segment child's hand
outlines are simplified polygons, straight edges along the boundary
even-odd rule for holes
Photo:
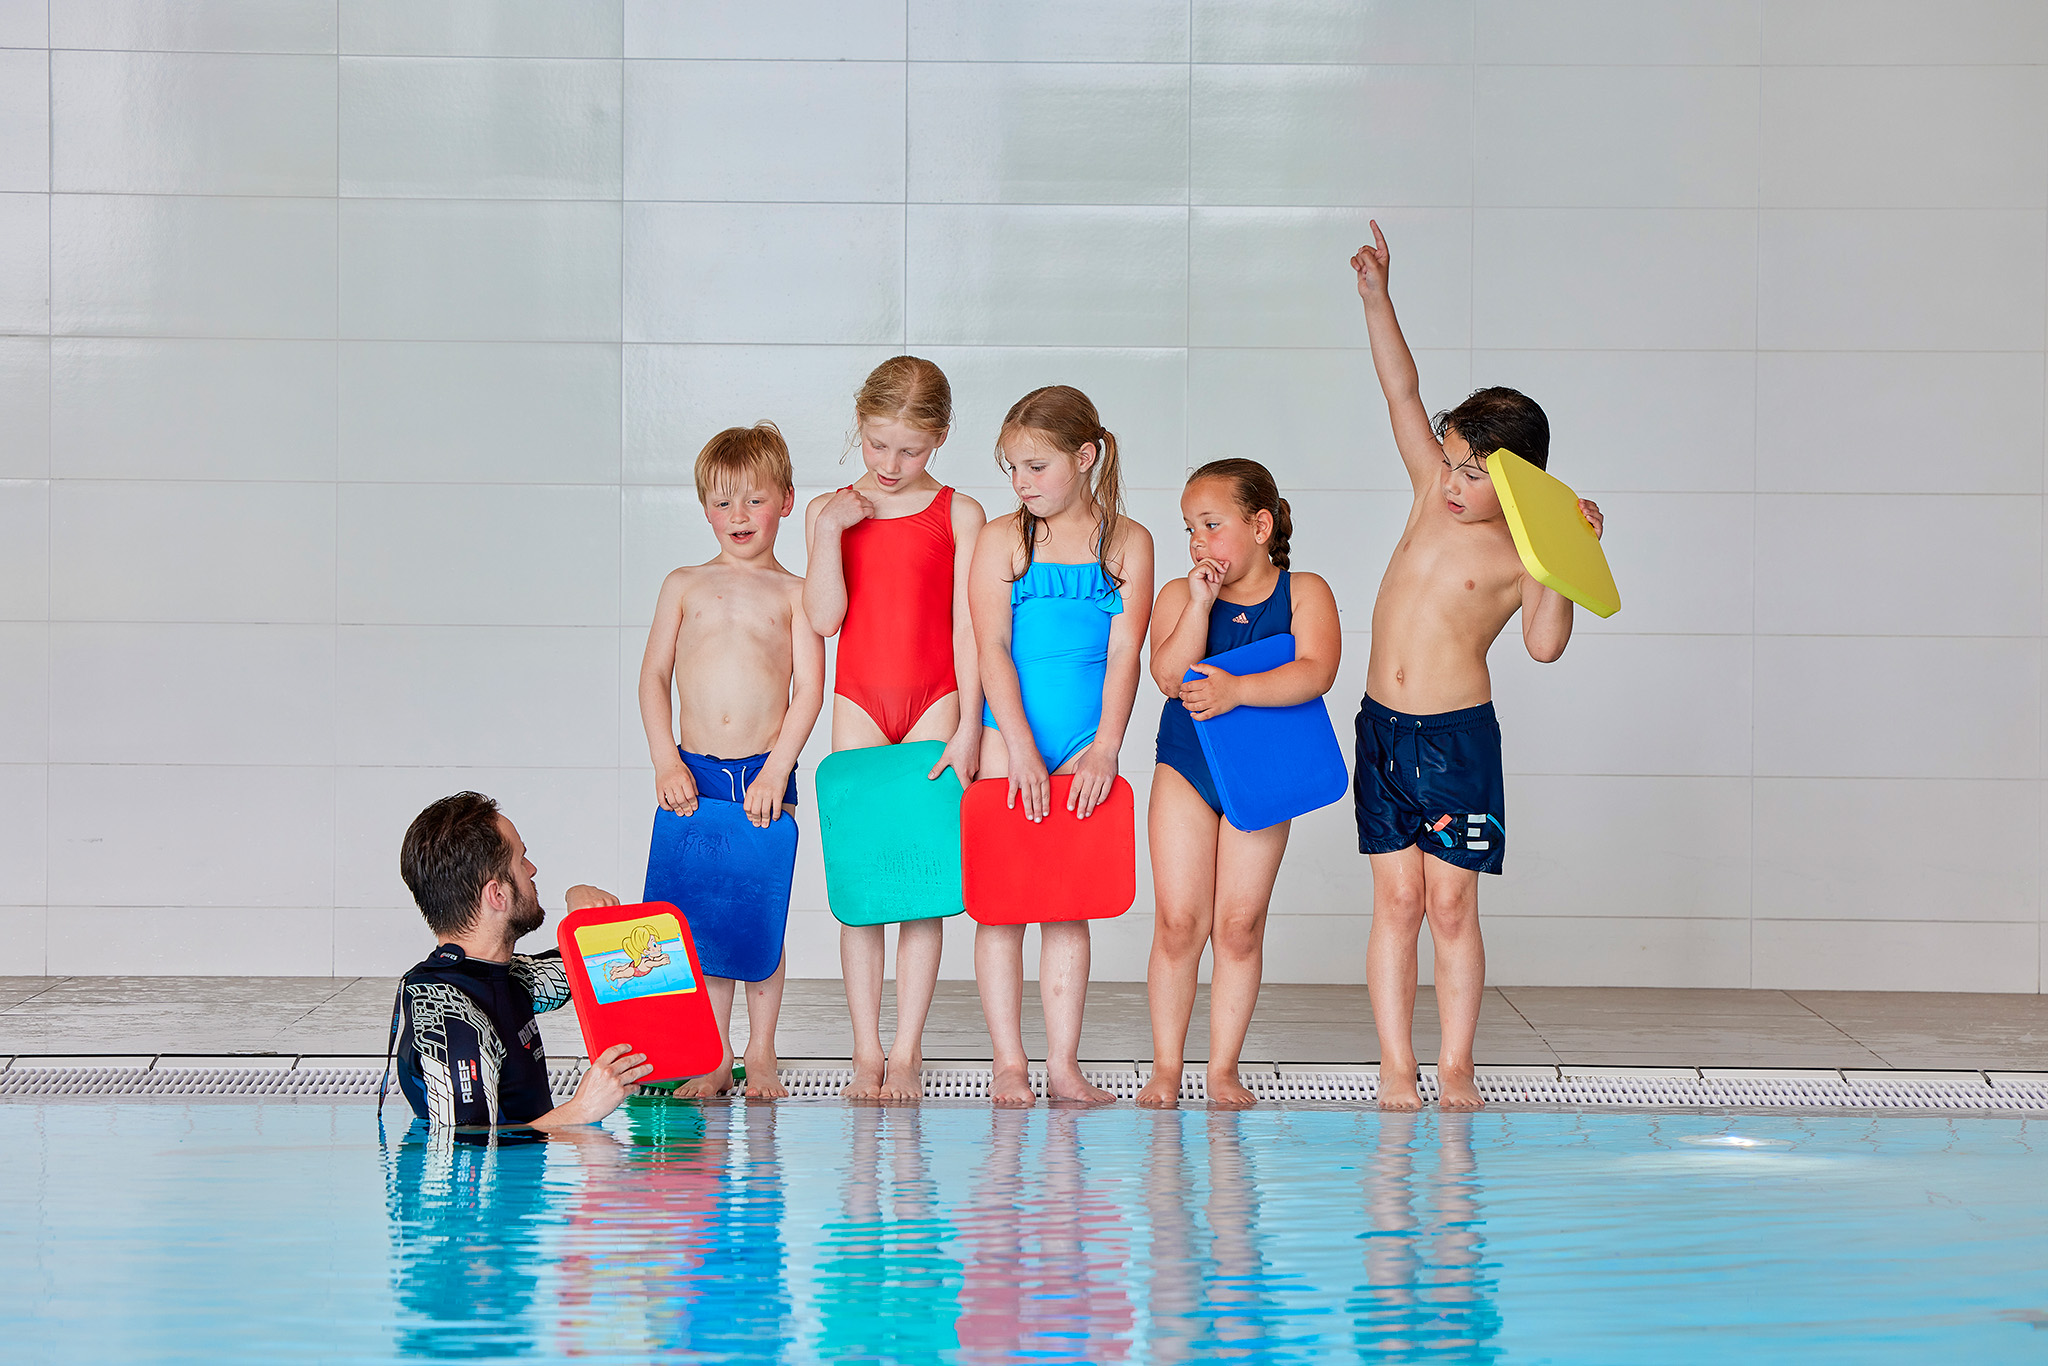
[[[1357,289],[1361,298],[1367,301],[1387,296],[1390,254],[1385,240],[1376,222],[1368,220],[1375,243],[1360,248],[1349,261],[1357,276]]]
[[[787,790],[789,776],[787,772],[777,773],[765,766],[747,788],[744,799],[745,810],[751,823],[763,830],[783,814],[783,797]]]
[[[679,761],[656,770],[657,804],[662,808],[683,816],[693,815],[698,803],[698,792],[691,772],[686,765]]]
[[[950,768],[954,771],[964,791],[972,784],[978,773],[980,750],[980,727],[977,723],[971,731],[964,730],[956,735],[947,743],[940,760],[927,775],[928,780],[936,780],[942,772]]]
[[[589,885],[579,884],[569,888],[565,894],[565,908],[571,912],[596,907],[616,906],[621,904],[617,896],[602,889]]]
[[[1074,773],[1067,802],[1067,809],[1083,819],[1087,818],[1111,790],[1118,773],[1117,754],[1103,746],[1091,743],[1085,751]]]
[[[1026,815],[1033,823],[1043,821],[1050,811],[1050,780],[1044,761],[1034,744],[1028,742],[1022,746],[1007,745],[1009,761],[1008,789],[1006,807],[1015,809],[1021,794]]]
[[[819,514],[818,528],[835,532],[841,532],[863,520],[875,516],[875,506],[868,497],[848,487],[837,491]]]
[[[1182,684],[1180,697],[1193,719],[1204,721],[1223,715],[1239,705],[1240,680],[1235,676],[1206,663],[1196,663],[1191,667],[1205,676],[1199,679],[1187,681]]]
[[[1580,499],[1578,505],[1580,512],[1594,532],[1597,539],[1601,538],[1604,527],[1604,518],[1597,504],[1591,500]]]
[[[1194,564],[1187,577],[1190,592],[1191,606],[1204,611],[1208,610],[1216,600],[1228,567],[1226,563],[1214,559],[1204,558]]]

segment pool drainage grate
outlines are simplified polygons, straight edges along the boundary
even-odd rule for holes
[[[1913,1074],[1667,1069],[1639,1072],[1616,1069],[1582,1072],[1544,1067],[1482,1069],[1478,1086],[1489,1104],[1561,1107],[1679,1107],[1804,1111],[1826,1109],[2048,1111],[2048,1074],[1982,1073]],[[17,1057],[0,1075],[0,1097],[330,1099],[374,1097],[378,1090],[381,1060],[354,1058],[207,1059],[204,1063],[166,1057],[109,1059]],[[1375,1104],[1378,1078],[1375,1070],[1246,1069],[1241,1077],[1261,1102]],[[923,1076],[928,1099],[986,1100],[991,1076],[987,1067],[926,1067]],[[845,1066],[802,1066],[781,1073],[794,1099],[835,1098],[853,1077]],[[1087,1078],[1123,1100],[1135,1099],[1147,1076],[1134,1069],[1089,1069]],[[557,1096],[567,1097],[582,1072],[581,1061],[559,1063],[549,1072]],[[1181,1100],[1197,1104],[1207,1099],[1202,1073],[1192,1070],[1184,1077]],[[1426,1104],[1436,1099],[1435,1078],[1425,1072],[1420,1088]],[[1045,1095],[1045,1074],[1033,1069],[1033,1090]]]

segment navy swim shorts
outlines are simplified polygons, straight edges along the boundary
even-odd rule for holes
[[[1491,703],[1451,712],[1421,716],[1398,713],[1365,697],[1357,718],[1354,799],[1361,854],[1392,853],[1419,844],[1428,853],[1457,867],[1497,874],[1502,871],[1505,850],[1504,799],[1500,729]]]

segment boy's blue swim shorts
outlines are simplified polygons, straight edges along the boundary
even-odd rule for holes
[[[1357,716],[1354,799],[1361,854],[1390,853],[1418,844],[1428,853],[1454,866],[1497,875],[1502,871],[1505,850],[1504,797],[1500,729],[1491,703],[1451,712],[1421,716],[1398,713],[1366,697]]]

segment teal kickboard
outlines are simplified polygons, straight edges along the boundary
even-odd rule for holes
[[[963,912],[960,806],[964,793],[956,776],[948,769],[932,780],[926,776],[945,752],[941,741],[925,741],[834,752],[819,764],[814,782],[829,906],[842,924],[863,926],[951,916]]]

